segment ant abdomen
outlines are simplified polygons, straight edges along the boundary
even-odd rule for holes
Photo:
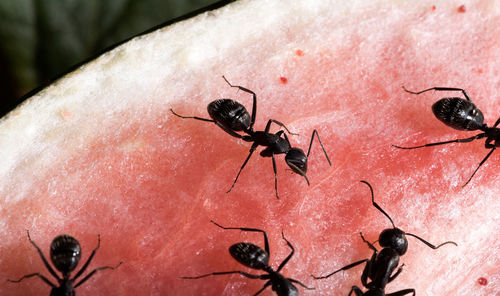
[[[249,129],[251,122],[251,116],[243,105],[233,100],[229,99],[220,99],[211,102],[207,107],[207,110],[210,116],[215,122],[220,124],[232,131],[244,131]]]
[[[58,236],[52,241],[50,249],[50,257],[53,264],[59,271],[66,272],[70,272],[74,270],[78,264],[81,257],[81,247],[79,243],[76,239],[71,236],[64,234]]]
[[[484,125],[484,117],[481,111],[470,101],[455,97],[450,98],[445,98],[441,99],[432,105],[432,111],[439,120],[448,126],[458,130],[464,130],[471,131],[481,129]]]
[[[241,242],[233,245],[228,249],[232,257],[240,263],[248,267],[260,270],[264,269],[269,263],[269,254],[264,250],[258,246],[250,243]]]

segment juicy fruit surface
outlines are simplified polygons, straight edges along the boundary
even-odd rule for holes
[[[495,1],[464,1],[464,8],[451,1],[349,1],[326,2],[296,1],[243,1],[131,41],[70,74],[38,94],[0,123],[1,187],[0,278],[16,279],[27,273],[38,272],[49,275],[26,235],[25,228],[44,253],[55,235],[68,232],[82,244],[82,265],[97,243],[97,234],[101,234],[101,247],[88,269],[125,262],[118,270],[99,272],[76,291],[81,295],[247,295],[255,293],[265,282],[232,275],[185,280],[178,278],[218,271],[241,270],[254,273],[230,258],[228,247],[242,240],[263,246],[262,235],[219,229],[209,222],[210,218],[224,226],[261,228],[268,232],[271,252],[270,263],[276,268],[290,251],[281,237],[281,229],[297,250],[282,273],[316,288],[315,292],[298,289],[303,295],[347,295],[352,285],[360,285],[361,266],[325,280],[313,281],[309,274],[323,275],[352,262],[372,256],[358,232],[373,242],[382,230],[391,226],[387,219],[371,205],[369,189],[359,180],[367,180],[374,188],[376,200],[392,218],[398,228],[419,235],[435,245],[451,239],[459,244],[432,250],[410,237],[408,251],[399,262],[406,264],[400,276],[386,287],[387,292],[414,287],[419,295],[493,295],[499,291],[499,155],[495,152],[466,187],[461,187],[486,154],[483,141],[410,150],[394,149],[391,144],[410,146],[474,135],[448,128],[432,115],[431,105],[446,94],[431,92],[417,96],[405,93],[400,86],[416,91],[435,86],[462,87],[484,114],[486,122],[491,126],[497,118],[500,104],[499,7]],[[291,143],[306,150],[313,129],[317,129],[334,165],[328,166],[316,141],[309,159],[309,188],[302,177],[288,171],[282,155],[277,157],[279,201],[275,198],[271,159],[254,154],[231,193],[226,194],[251,145],[228,135],[214,124],[177,118],[169,112],[170,108],[183,115],[206,117],[206,105],[218,98],[233,98],[251,110],[251,96],[228,86],[220,76],[254,91],[259,95],[255,130],[263,129],[268,119],[277,119],[300,136],[290,136]],[[17,284],[0,281],[0,295],[38,295],[51,289],[38,279],[29,279]],[[479,277],[488,279],[486,287],[477,283]],[[269,288],[261,295],[273,295]]]

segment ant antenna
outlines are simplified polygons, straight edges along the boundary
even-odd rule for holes
[[[393,221],[389,215],[374,201],[374,192],[372,187],[367,181],[361,180],[360,182],[364,183],[369,186],[371,192],[372,204],[372,205],[385,215],[390,221],[393,226],[393,228],[397,228],[396,227]]]
[[[423,239],[416,235],[409,233],[405,233],[405,234],[416,238],[425,244],[429,247],[433,249],[437,249],[444,245],[448,244],[452,244],[456,246],[458,246],[457,243],[456,243],[452,241],[447,241],[437,246],[435,246]]]

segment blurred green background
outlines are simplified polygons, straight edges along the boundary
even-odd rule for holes
[[[0,86],[1,95],[0,106],[0,116],[4,115],[37,90],[82,63],[98,55],[108,48],[154,27],[169,23],[188,14],[196,14],[201,11],[213,9],[230,1],[202,0],[0,0],[0,7]]]

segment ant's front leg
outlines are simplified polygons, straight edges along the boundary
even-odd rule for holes
[[[353,292],[354,292],[356,296],[362,296],[363,294],[362,290],[358,287],[356,286],[352,286],[351,290],[348,295],[349,296],[351,296]]]
[[[388,282],[389,283],[393,281],[402,271],[404,266],[404,262],[398,269],[395,274],[389,277]]]
[[[270,127],[272,122],[273,123],[274,123],[285,129],[289,134],[294,135],[298,135],[300,134],[290,132],[288,128],[282,123],[276,120],[272,119],[270,119],[267,123],[265,129],[265,133],[269,133]]]
[[[402,290],[388,294],[385,295],[388,296],[400,296],[407,295],[411,293],[412,293],[412,296],[415,296],[416,292],[415,293],[415,289],[404,289],[406,290]]]
[[[317,138],[328,162],[331,167],[331,162],[327,153],[320,139],[319,134],[317,131],[318,130],[313,130],[312,136],[311,137],[310,144],[308,150],[307,156],[308,158],[311,150],[311,149],[314,137],[316,135]]]

